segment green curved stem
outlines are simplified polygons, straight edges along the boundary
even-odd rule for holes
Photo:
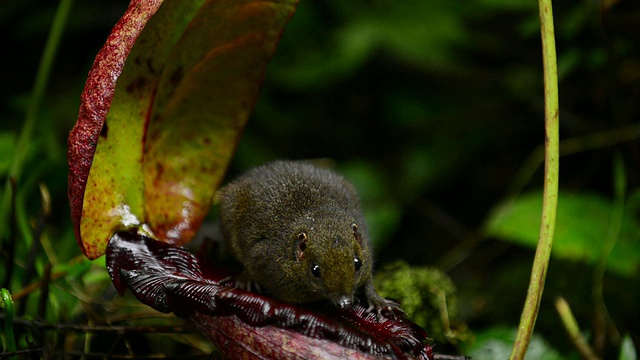
[[[555,229],[558,198],[559,150],[559,115],[557,71],[552,6],[551,0],[539,0],[539,6],[543,55],[545,110],[545,172],[542,217],[539,239],[534,260],[527,296],[510,359],[523,359],[531,339],[541,300],[551,251]]]
[[[589,360],[600,360],[594,353],[592,349],[582,335],[576,320],[568,304],[564,298],[560,297],[555,300],[555,307],[568,334],[571,342],[580,354],[582,359]]]

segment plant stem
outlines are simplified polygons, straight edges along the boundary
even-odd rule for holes
[[[42,57],[41,57],[35,80],[33,89],[27,110],[24,123],[16,147],[16,151],[14,159],[8,175],[9,179],[13,178],[20,183],[20,177],[26,157],[28,153],[33,132],[36,126],[37,117],[51,72],[51,70],[60,41],[72,4],[72,0],[61,0],[56,11]],[[9,208],[10,202],[11,187],[9,181],[7,181],[0,205],[0,225],[5,226],[7,219],[7,213]],[[4,234],[4,228],[0,228],[0,235]]]
[[[614,198],[607,237],[604,240],[600,258],[594,271],[592,293],[592,297],[594,304],[593,346],[597,354],[602,354],[607,340],[607,334],[610,328],[614,330],[614,339],[608,340],[620,341],[619,334],[615,327],[611,326],[613,323],[609,314],[604,298],[603,281],[609,257],[619,238],[625,213],[625,190],[627,186],[623,156],[619,153],[615,152],[613,158]]]
[[[613,129],[605,130],[599,132],[577,137],[563,139],[560,143],[559,151],[561,156],[569,155],[594,150],[640,139],[640,124],[634,122],[633,124]],[[540,166],[544,161],[544,145],[541,145],[532,151],[529,157],[524,161],[514,179],[508,187],[504,197],[507,198],[515,198],[528,183]]]
[[[555,305],[556,309],[568,334],[570,339],[584,360],[600,360],[594,353],[592,349],[585,340],[582,335],[576,320],[567,302],[563,297],[556,298]]]
[[[530,282],[516,338],[511,354],[510,359],[523,359],[531,339],[541,300],[552,246],[555,229],[558,198],[559,152],[559,115],[557,71],[552,6],[551,0],[538,0],[540,14],[544,77],[545,115],[545,170],[542,217],[538,244],[534,260]]]

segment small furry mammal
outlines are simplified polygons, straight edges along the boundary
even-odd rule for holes
[[[263,289],[275,297],[290,303],[305,303],[328,299],[340,308],[350,308],[356,293],[364,295],[370,310],[375,308],[379,315],[382,310],[399,310],[396,304],[381,297],[375,290],[372,280],[372,250],[355,188],[341,176],[330,170],[316,167],[308,163],[295,161],[277,161],[252,169],[220,190],[218,194],[222,232],[234,257],[244,265],[244,271],[236,281],[237,287]]]

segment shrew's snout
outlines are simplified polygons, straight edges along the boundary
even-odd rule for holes
[[[338,295],[340,296],[335,296],[331,298],[332,301],[337,308],[347,310],[345,309],[350,309],[353,304],[353,301],[352,296],[344,295]]]

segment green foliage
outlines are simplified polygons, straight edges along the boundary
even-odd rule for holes
[[[373,242],[375,248],[382,248],[392,235],[391,231],[397,227],[402,215],[402,210],[392,198],[392,194],[388,190],[391,185],[388,179],[385,178],[385,174],[380,169],[370,162],[358,161],[354,161],[339,165],[339,169],[341,173],[347,177],[358,189],[368,227],[369,234]]]
[[[426,330],[428,335],[440,343],[449,342],[453,344],[466,340],[468,335],[466,325],[459,318],[456,296],[456,286],[448,276],[436,268],[424,267],[411,267],[405,262],[398,260],[379,269],[376,275],[376,286],[382,296],[397,300],[411,319]]]
[[[0,175],[5,176],[7,175],[11,166],[13,162],[15,145],[16,141],[14,134],[6,132],[2,132],[4,133],[0,133]]]
[[[623,339],[621,348],[618,360],[636,360],[638,359],[636,350],[635,350],[632,339],[629,335],[625,335]]]
[[[0,307],[4,315],[4,327],[2,335],[3,348],[3,352],[11,352],[16,351],[16,344],[15,340],[13,319],[14,315],[14,304],[9,291],[4,288],[0,288]]]
[[[601,259],[610,230],[614,205],[610,199],[594,194],[561,192],[559,198],[556,232],[552,253],[559,258],[575,261],[584,261],[595,266]],[[514,242],[532,248],[537,245],[542,203],[541,192],[530,192],[498,206],[491,215],[487,223],[487,235]],[[625,211],[621,228],[614,247],[607,262],[607,270],[619,275],[632,278],[640,275],[640,221],[633,211]]]
[[[292,34],[302,34],[306,41],[296,43],[291,52],[283,54],[284,61],[273,65],[271,71],[277,82],[292,88],[302,89],[327,87],[351,75],[364,65],[367,61],[381,51],[415,66],[448,66],[455,57],[453,53],[454,47],[467,41],[469,37],[461,18],[456,3],[413,0],[398,2],[384,0],[372,2],[357,1],[348,6],[336,4],[329,7],[330,11],[335,11],[335,15],[343,20],[340,26],[313,30],[307,25],[322,16],[312,2],[301,2],[300,10],[290,25],[290,35],[285,35],[284,42],[295,41]]]
[[[472,346],[465,349],[465,353],[475,359],[505,359],[509,357],[514,339],[515,340],[516,330],[507,328],[495,327],[475,334],[475,339]],[[560,354],[549,345],[541,336],[534,334],[526,354],[525,360],[575,360],[580,359],[576,356],[568,357]]]

